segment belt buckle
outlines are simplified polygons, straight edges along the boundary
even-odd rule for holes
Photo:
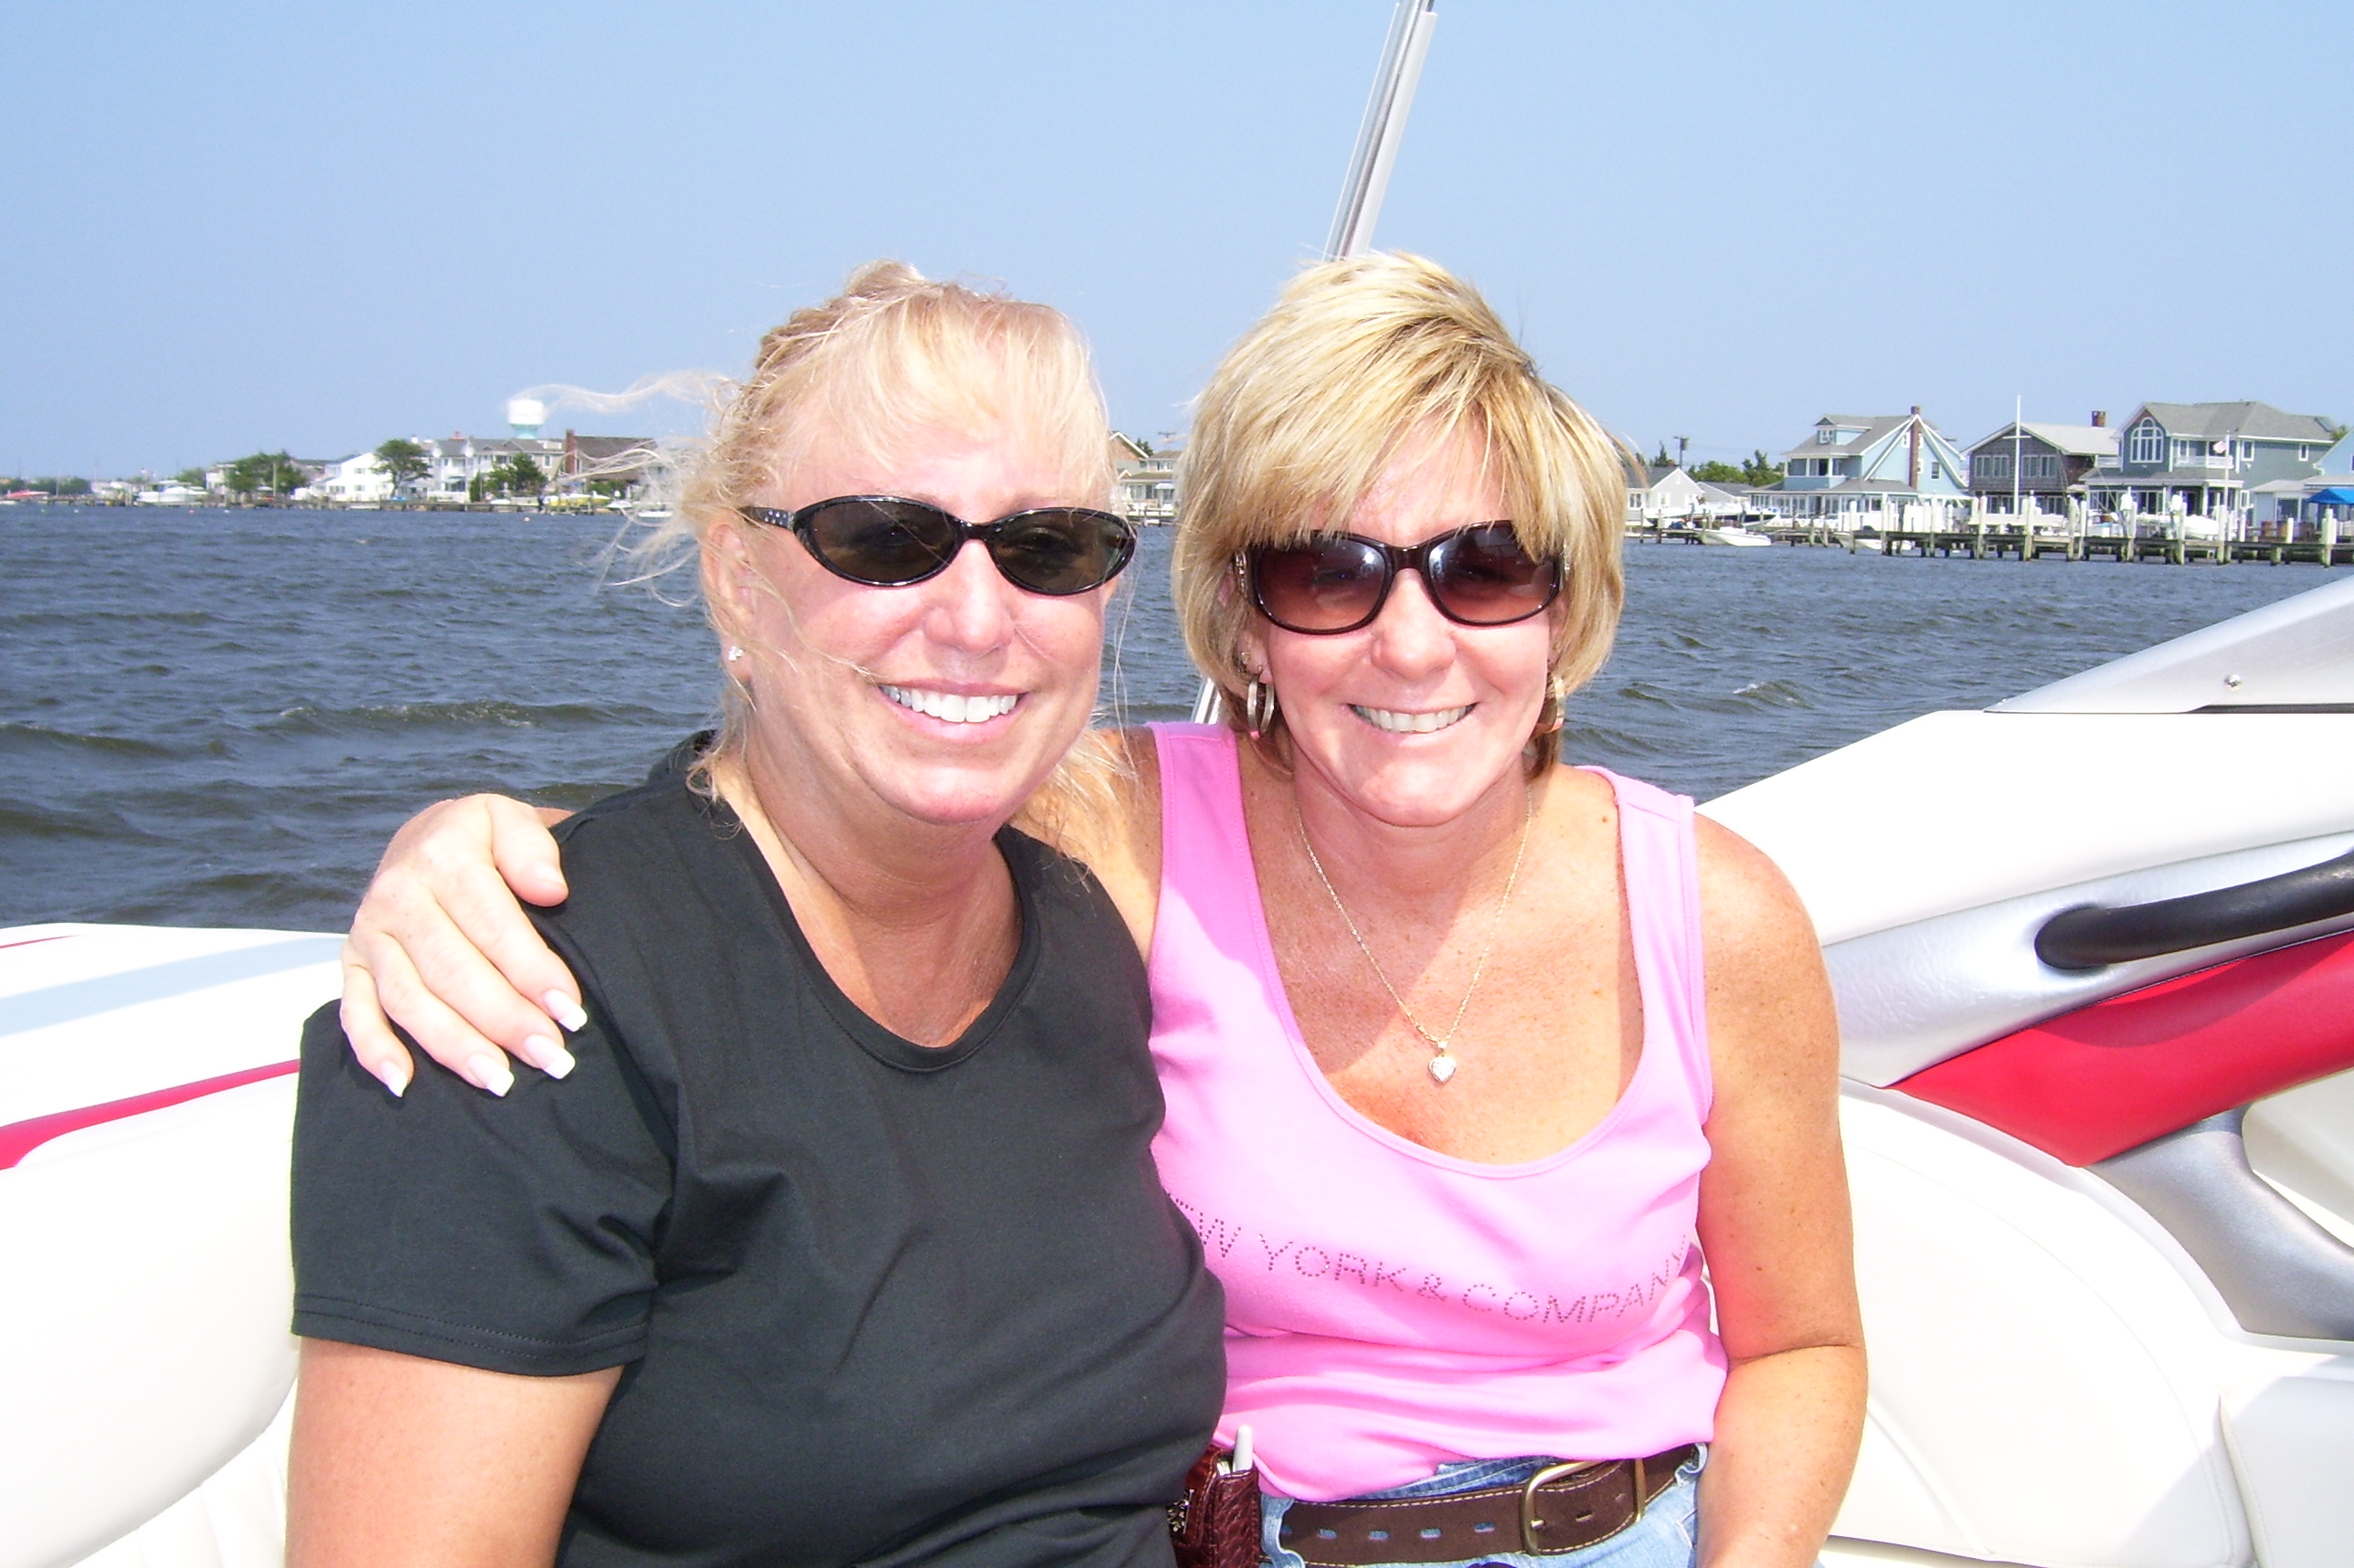
[[[1538,1489],[1553,1481],[1604,1467],[1613,1461],[1571,1461],[1547,1467],[1530,1478],[1522,1490],[1520,1518],[1523,1551],[1535,1555],[1563,1555],[1583,1548],[1575,1544],[1554,1548],[1544,1548],[1537,1542],[1537,1532],[1544,1524],[1537,1515]],[[1638,1457],[1629,1461],[1634,1468],[1633,1511],[1622,1531],[1640,1520],[1646,1509],[1644,1460]]]

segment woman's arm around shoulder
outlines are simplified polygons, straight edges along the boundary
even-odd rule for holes
[[[552,1563],[584,1457],[620,1369],[559,1377],[518,1376],[330,1340],[304,1340],[289,1470],[288,1568],[511,1568]]]
[[[1708,1030],[1714,1090],[1708,1127],[1712,1161],[1702,1181],[1699,1225],[1730,1369],[1701,1497],[1699,1552],[1707,1568],[1800,1568],[1814,1562],[1844,1495],[1861,1434],[1865,1369],[1846,1176],[1838,1123],[1838,1030],[1834,1006],[1812,925],[1787,881],[1762,852],[1704,817],[1696,821]]]
[[[405,823],[389,843],[356,913],[345,947],[342,1021],[357,1059],[398,1096],[413,1078],[415,1063],[393,1026],[398,1025],[436,1061],[480,1088],[503,1096],[513,1082],[509,1053],[557,1077],[572,1068],[558,1028],[578,1029],[580,1017],[578,983],[528,922],[521,900],[553,906],[567,896],[557,846],[548,829],[569,815],[489,794],[438,802]]]

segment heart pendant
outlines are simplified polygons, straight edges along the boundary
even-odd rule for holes
[[[1433,1056],[1427,1064],[1427,1070],[1434,1080],[1442,1085],[1449,1081],[1457,1070],[1457,1062],[1450,1056],[1442,1053]]]

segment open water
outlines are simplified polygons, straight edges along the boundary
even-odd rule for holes
[[[438,797],[486,789],[576,806],[629,782],[711,712],[717,666],[698,610],[615,582],[601,562],[612,521],[483,514],[0,507],[0,924],[74,920],[341,929],[384,841],[409,812]],[[1628,549],[1628,611],[1610,665],[1574,703],[1564,751],[1707,799],[1933,708],[1975,707],[2324,582],[2321,568],[1900,560],[1821,549],[1736,550],[1638,545]],[[1108,707],[1130,722],[1187,715],[1195,683],[1167,609],[1168,530],[1151,529],[1113,614],[1105,686]]]

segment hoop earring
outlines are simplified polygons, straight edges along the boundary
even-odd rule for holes
[[[1277,695],[1272,685],[1254,677],[1246,687],[1245,707],[1246,726],[1249,736],[1255,742],[1260,740],[1266,731],[1271,727],[1279,712]]]
[[[1539,736],[1555,734],[1563,728],[1565,721],[1566,692],[1559,680],[1555,679],[1548,682],[1547,694],[1541,711],[1539,724],[1534,733]]]

